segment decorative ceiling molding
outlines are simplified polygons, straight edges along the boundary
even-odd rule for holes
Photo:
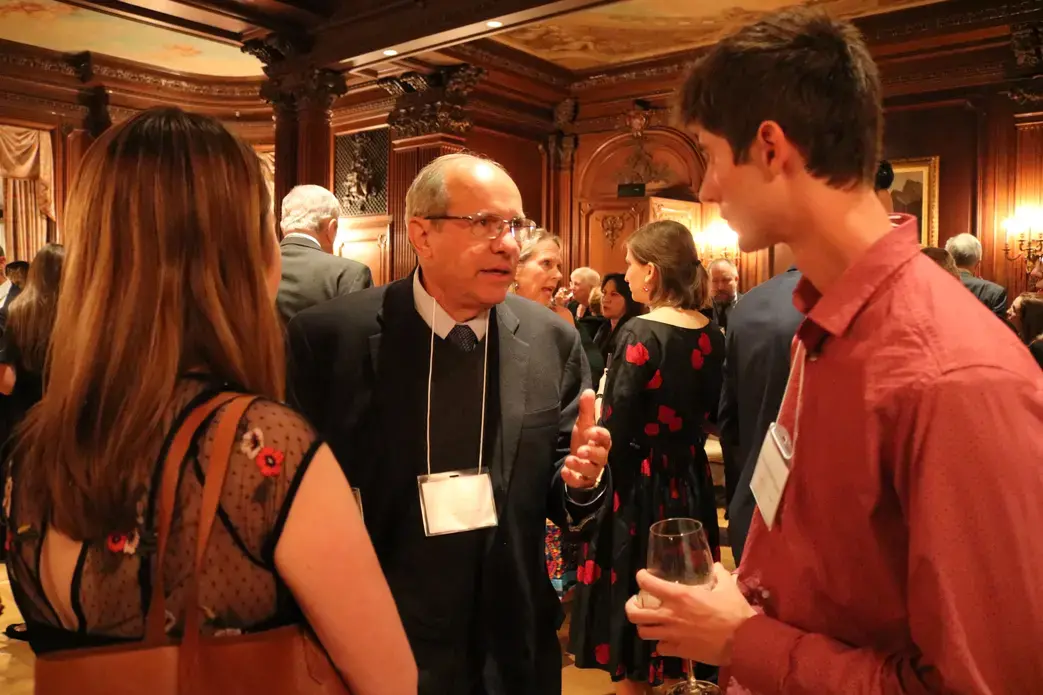
[[[37,56],[24,55],[0,51],[0,62],[29,70],[49,72],[70,76],[77,76],[77,69],[67,60]]]
[[[989,61],[942,69],[896,75],[883,74],[880,79],[885,91],[911,85],[918,87],[915,91],[932,91],[951,87],[966,86],[970,83],[988,83],[1005,79],[1006,64],[1001,61]]]
[[[36,97],[12,92],[0,91],[0,103],[8,103],[16,105],[22,105],[39,110],[45,110],[54,115],[60,115],[66,117],[82,119],[87,117],[90,109],[84,105],[65,102]]]
[[[579,92],[614,85],[626,82],[667,77],[683,73],[694,59],[693,55],[689,55],[675,62],[637,67],[622,71],[600,74],[578,80],[572,84],[572,91]]]
[[[1001,24],[1016,21],[1020,18],[1043,11],[1043,0],[1015,0],[988,3],[977,0],[974,4],[964,3],[964,7],[942,14],[932,5],[906,11],[925,15],[923,19],[909,22],[907,12],[879,15],[857,22],[870,43],[897,43],[917,36],[954,30],[963,30],[979,26]]]
[[[445,50],[446,54],[467,59],[469,62],[486,67],[500,68],[535,80],[539,82],[561,88],[566,88],[570,86],[572,80],[549,70],[542,70],[530,64],[533,59],[520,51],[516,51],[521,58],[516,59],[485,50],[467,43],[457,45]]]
[[[469,111],[474,115],[488,115],[494,119],[523,126],[528,130],[544,133],[551,129],[547,120],[529,112],[522,111],[500,104],[496,104],[483,100],[475,99],[468,102]]]

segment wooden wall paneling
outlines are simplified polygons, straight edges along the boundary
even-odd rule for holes
[[[488,157],[501,164],[517,185],[521,192],[525,213],[553,233],[559,233],[541,213],[544,177],[543,156],[540,150],[540,141],[475,125],[467,134],[465,146],[468,150]]]
[[[1015,144],[1014,200],[1013,209],[1009,214],[1013,216],[1020,208],[1029,207],[1043,208],[1043,113],[1017,114],[1015,122],[1016,135]],[[1008,282],[1008,295],[1011,299],[1027,289],[1027,273],[1031,270],[1023,257],[1011,262],[1004,257],[1004,262],[1008,264],[1009,275]],[[1007,237],[1001,221],[1000,229],[997,234],[997,242],[1006,243]],[[1015,240],[1011,239],[1011,255],[1019,254]],[[1001,244],[998,252],[1002,256],[1003,252]],[[1039,229],[1033,231],[1035,235],[1039,233]]]
[[[938,245],[943,247],[947,239],[961,233],[976,233],[976,216],[975,209],[978,187],[978,139],[979,135],[978,114],[974,103],[967,99],[952,99],[939,101],[924,101],[888,108],[885,115],[884,156],[890,160],[939,156],[939,215]]]
[[[978,236],[983,245],[982,276],[1007,287],[1008,297],[1013,298],[1024,284],[1024,273],[1012,266],[1004,257],[1005,234],[1002,222],[1013,213],[1015,206],[1015,178],[1017,161],[1013,103],[1005,96],[997,93],[983,97],[979,120],[980,143],[978,156],[981,175],[977,193],[980,197],[978,209]]]
[[[405,216],[405,197],[409,187],[421,169],[439,156],[461,151],[464,147],[464,137],[440,133],[432,135],[407,138],[392,141],[389,165],[389,190],[388,207],[392,219],[389,250],[390,280],[400,279],[410,274],[416,265],[416,258],[408,238],[408,221]]]
[[[334,252],[337,255],[364,263],[369,267],[373,276],[374,284],[381,285],[390,281],[389,231],[393,218],[389,215],[365,215],[367,216],[344,217],[339,220],[338,231]]]
[[[576,231],[583,239],[581,246],[585,252],[584,258],[576,262],[575,267],[588,266],[596,270],[602,275],[615,272],[625,272],[627,266],[625,260],[626,253],[625,240],[647,220],[648,201],[641,199],[602,198],[578,201],[579,221]]]

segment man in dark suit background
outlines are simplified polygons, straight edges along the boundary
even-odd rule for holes
[[[793,305],[793,292],[802,274],[794,268],[749,290],[734,308],[726,336],[726,354],[719,418],[720,434],[725,463],[725,473],[729,515],[728,536],[737,565],[740,560],[756,503],[750,485],[754,468],[769,426],[777,418],[790,370],[790,351],[793,338],[803,317]]]
[[[711,298],[713,305],[713,312],[712,317],[723,330],[727,331],[731,312],[742,296],[738,291],[738,273],[736,267],[728,260],[724,258],[718,258],[711,262],[708,269],[710,280]]]
[[[340,208],[336,197],[327,189],[314,185],[301,185],[291,190],[283,200],[281,227],[284,237],[280,245],[282,257],[282,276],[276,302],[280,313],[287,322],[302,310],[336,297],[371,287],[373,283],[371,272],[367,266],[356,261],[333,255]]]
[[[946,242],[945,249],[953,257],[963,283],[981,302],[1002,320],[1006,320],[1007,291],[1004,287],[996,283],[977,277],[975,273],[980,263],[982,255],[982,247],[980,242],[974,235],[967,233],[962,233],[951,238]]]
[[[439,157],[421,171],[405,198],[409,237],[420,266],[409,278],[337,299],[300,313],[289,325],[291,398],[321,431],[358,492],[366,524],[403,620],[420,672],[419,695],[551,695],[561,692],[561,655],[556,633],[562,610],[543,561],[545,518],[576,534],[592,527],[588,522],[609,504],[608,475],[602,475],[610,444],[608,431],[594,426],[592,392],[578,332],[545,307],[508,293],[520,252],[515,236],[536,227],[524,216],[519,188],[497,164],[464,153]],[[418,475],[479,468],[490,475],[497,525],[440,536],[428,536],[418,493]]]

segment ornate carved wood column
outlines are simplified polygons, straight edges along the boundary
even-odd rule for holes
[[[297,152],[297,184],[314,184],[333,190],[333,134],[331,126],[331,107],[336,98],[346,93],[347,89],[342,74],[326,69],[314,69],[305,74],[295,91],[297,111],[298,143]]]
[[[545,156],[546,170],[546,184],[544,188],[544,199],[542,224],[562,240],[563,267],[567,273],[581,265],[581,253],[580,242],[574,228],[573,179],[577,136],[566,131],[570,130],[576,117],[578,104],[574,98],[567,98],[555,108],[555,124],[558,130],[548,137],[547,143],[540,146]]]
[[[275,134],[274,193],[273,205],[275,213],[277,235],[281,237],[278,221],[281,217],[281,201],[297,182],[297,163],[298,127],[296,105],[292,95],[284,92],[268,92],[262,87],[262,96],[272,105]]]
[[[467,64],[426,75],[408,73],[400,77],[381,79],[381,86],[398,99],[389,117],[391,148],[389,164],[389,212],[392,218],[389,248],[391,280],[407,276],[416,265],[415,255],[408,240],[408,221],[405,216],[405,198],[409,187],[419,171],[437,157],[464,150],[464,134],[473,126],[465,111],[467,97],[485,71]]]

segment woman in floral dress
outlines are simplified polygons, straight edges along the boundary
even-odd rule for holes
[[[719,559],[719,536],[712,480],[704,448],[706,423],[715,419],[722,378],[724,342],[722,331],[698,311],[707,290],[696,270],[699,262],[690,231],[678,222],[659,221],[637,230],[627,242],[627,281],[635,300],[650,305],[650,313],[632,319],[621,329],[608,373],[600,421],[612,433],[613,445],[609,460],[614,490],[613,513],[604,519],[594,541],[584,544],[580,550],[570,648],[580,668],[600,668],[611,673],[618,695],[650,694],[652,686],[683,677],[681,660],[657,656],[654,643],[641,641],[623,612],[627,599],[638,592],[635,574],[645,567],[649,526],[660,520],[677,516],[702,520],[715,560]]]

